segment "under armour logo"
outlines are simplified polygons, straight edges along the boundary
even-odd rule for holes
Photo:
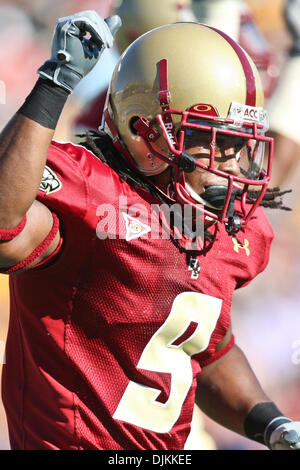
[[[199,265],[199,260],[198,262],[197,258],[193,258],[191,257],[189,262],[188,271],[192,271],[191,275],[191,279],[198,279],[199,277],[200,269],[201,269]]]
[[[125,220],[126,226],[126,241],[130,241],[138,238],[151,231],[151,227],[143,223],[137,219],[123,212],[122,214]]]
[[[232,237],[232,239],[234,246],[234,251],[238,253],[239,253],[240,248],[241,249],[245,250],[246,255],[248,256],[250,255],[249,242],[247,239],[244,239],[244,244],[240,243],[236,238],[237,237]]]

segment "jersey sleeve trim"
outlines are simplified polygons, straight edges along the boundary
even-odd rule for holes
[[[213,355],[206,359],[202,360],[201,361],[201,367],[203,367],[217,360],[227,353],[234,345],[235,343],[235,338],[233,334],[226,346],[219,350],[214,353]]]
[[[52,212],[53,222],[52,228],[44,240],[35,249],[29,256],[22,261],[11,267],[6,269],[0,269],[0,273],[7,274],[12,274],[23,269],[28,267],[42,255],[48,248],[56,236],[58,232],[59,228],[59,220],[55,213]]]

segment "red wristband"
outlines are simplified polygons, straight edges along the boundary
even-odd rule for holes
[[[4,241],[8,241],[14,239],[17,235],[21,233],[21,232],[24,228],[26,224],[26,213],[23,218],[19,224],[14,228],[10,229],[0,229],[0,240]]]
[[[55,213],[52,213],[53,219],[53,225],[50,231],[45,239],[41,243],[27,258],[13,266],[9,268],[0,269],[0,273],[5,274],[11,274],[29,267],[33,262],[43,254],[50,245],[56,236],[59,230],[59,220]]]

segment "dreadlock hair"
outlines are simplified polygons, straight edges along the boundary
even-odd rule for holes
[[[149,192],[163,203],[168,202],[163,196],[148,179],[133,169],[119,153],[115,148],[109,135],[102,133],[98,133],[94,131],[89,131],[85,134],[76,136],[80,138],[85,137],[85,140],[78,142],[83,146],[90,150],[103,162],[109,165],[120,177],[123,180],[132,186],[141,188]]]
[[[262,207],[269,208],[273,209],[273,208],[287,211],[291,211],[291,208],[284,206],[281,198],[286,194],[291,192],[292,190],[281,191],[278,186],[273,188],[268,188],[260,204]],[[250,190],[247,195],[247,203],[252,204],[254,203],[258,195],[258,191]]]
[[[292,189],[283,191],[277,186],[273,188],[267,188],[266,194],[264,196],[260,204],[262,207],[269,208],[274,208],[289,211],[292,209],[283,205],[282,196],[288,193],[292,192]],[[254,204],[259,196],[259,191],[253,190],[249,190],[247,193],[247,204]],[[236,194],[237,200],[241,196],[242,192],[238,190]],[[241,170],[242,174],[247,178],[247,171]]]

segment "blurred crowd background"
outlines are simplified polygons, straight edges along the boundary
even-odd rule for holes
[[[291,109],[295,123],[299,128],[299,143],[295,134],[288,135],[289,143],[295,144],[292,148],[292,161],[285,158],[286,141],[277,143],[282,153],[275,159],[274,166],[278,169],[275,184],[280,183],[282,189],[293,189],[284,197],[284,205],[291,207],[293,211],[266,210],[274,229],[275,237],[269,266],[251,285],[236,293],[232,310],[233,328],[238,345],[242,347],[265,390],[287,416],[300,420],[300,293],[299,285],[300,271],[300,169],[298,164],[300,140],[300,114]],[[48,58],[52,35],[56,19],[85,9],[94,9],[104,17],[111,14],[120,1],[110,0],[33,0],[29,2],[24,0],[1,0],[0,5],[0,130],[23,102],[37,79],[36,69]],[[286,0],[243,0],[247,14],[243,16],[243,45],[251,55],[253,47],[258,61],[262,56],[258,53],[267,50],[267,61],[262,66],[262,74],[267,73],[270,87],[266,92],[269,103],[277,92],[282,77],[287,69],[290,58],[289,53],[293,41],[283,16]],[[100,69],[74,95],[73,101],[68,104],[67,113],[60,124],[56,138],[60,140],[71,140],[76,114],[86,111],[82,104],[88,106],[101,91],[105,90],[118,55],[116,51],[109,56],[103,55],[103,62]],[[189,444],[190,448],[243,449],[266,449],[223,428],[197,413],[193,424],[194,429]],[[4,361],[4,348],[9,317],[8,278],[0,275],[0,358]],[[4,408],[0,402],[0,449],[10,449]],[[237,13],[229,8],[239,0],[210,0],[210,4],[226,3],[226,18],[224,30]],[[194,0],[191,5],[199,22],[204,16],[201,0]],[[300,72],[291,78],[290,86],[300,90]],[[294,102],[293,107],[299,109],[300,102]],[[283,111],[279,117],[284,121],[286,116]],[[203,438],[203,424],[208,434]],[[161,0],[161,6],[168,0]],[[288,131],[292,125],[287,124]]]

